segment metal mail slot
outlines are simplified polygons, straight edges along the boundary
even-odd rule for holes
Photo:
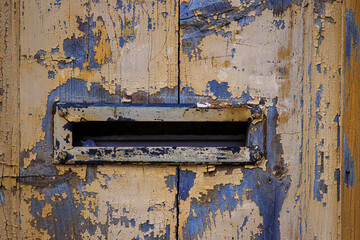
[[[55,107],[54,120],[54,162],[64,164],[91,164],[114,163],[161,163],[176,164],[180,163],[235,164],[253,164],[262,158],[262,154],[259,148],[252,146],[248,146],[249,128],[251,121],[258,116],[258,111],[255,115],[252,107],[224,108],[200,108],[195,105],[154,105],[124,104],[71,104],[57,103]]]

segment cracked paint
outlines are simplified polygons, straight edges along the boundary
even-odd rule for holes
[[[358,133],[350,132],[347,121],[358,117],[356,86],[350,85],[354,70],[357,75],[358,26],[359,22],[356,10],[348,9],[342,13],[344,3],[337,1],[267,1],[203,0],[161,1],[105,0],[89,1],[52,0],[38,1],[7,1],[1,6],[0,79],[0,138],[6,145],[0,147],[0,214],[6,217],[0,225],[0,239],[26,238],[57,239],[99,238],[114,239],[293,239],[301,238],[340,239],[339,207],[343,198],[348,202],[352,189],[358,186],[357,169],[358,150],[354,140]],[[256,106],[263,115],[261,120],[250,123],[249,144],[259,146],[263,152],[262,161],[256,166],[158,165],[53,165],[53,119],[54,105],[57,101],[68,103],[187,103],[228,108],[238,105]],[[343,74],[345,78],[344,96],[341,97]],[[342,111],[341,98],[348,104]],[[342,20],[346,28],[342,39]],[[355,234],[349,226],[348,235]],[[348,187],[343,191],[342,183]]]

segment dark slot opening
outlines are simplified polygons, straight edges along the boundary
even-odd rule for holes
[[[206,147],[232,147],[245,146],[246,139],[248,128],[248,123],[244,122],[129,122],[121,121],[93,122],[81,122],[73,123],[73,146],[82,146],[91,147],[95,146],[114,147]]]

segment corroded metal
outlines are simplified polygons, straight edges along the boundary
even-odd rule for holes
[[[149,121],[162,122],[166,121],[189,122],[251,122],[253,118],[252,111],[250,107],[226,108],[200,108],[193,105],[157,105],[113,104],[56,104],[56,110],[59,114],[54,114],[54,149],[56,158],[54,159],[54,163],[79,164],[110,163],[166,163],[170,164],[185,163],[193,163],[198,164],[202,163],[221,164],[227,163],[238,164],[252,164],[262,159],[258,155],[259,148],[255,149],[246,146],[202,147],[179,147],[175,146],[167,147],[127,147],[73,146],[72,125],[70,123],[88,121]]]

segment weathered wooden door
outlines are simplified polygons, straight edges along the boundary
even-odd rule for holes
[[[342,22],[344,16],[342,3],[337,1],[175,0],[23,0],[1,3],[4,23],[2,51],[12,57],[2,61],[14,67],[4,72],[3,86],[7,93],[0,100],[7,108],[1,116],[4,131],[1,136],[7,147],[3,154],[5,160],[0,188],[0,205],[8,204],[4,211],[7,220],[0,237],[26,239],[297,239],[336,239],[339,235],[340,148],[339,125],[342,71]],[[70,165],[54,164],[54,106],[55,102],[72,103],[114,103],[175,104],[194,103],[204,107],[232,108],[238,106],[254,106],[262,111],[262,119],[250,128],[264,155],[257,165],[160,165],[152,164],[130,165]],[[0,87],[0,97],[4,94]]]

